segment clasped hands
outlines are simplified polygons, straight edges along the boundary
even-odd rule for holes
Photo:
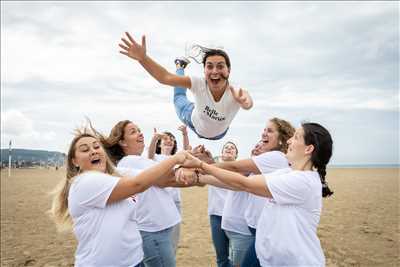
[[[175,178],[177,182],[183,183],[187,185],[202,185],[200,181],[200,176],[203,170],[201,168],[203,162],[210,163],[214,163],[213,157],[209,151],[205,149],[203,145],[199,145],[190,151],[185,151],[185,159],[179,165],[175,172]]]

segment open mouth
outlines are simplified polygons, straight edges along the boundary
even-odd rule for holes
[[[101,163],[101,160],[99,159],[95,159],[91,160],[91,162],[93,165],[97,165]]]
[[[139,139],[138,138],[137,143],[144,143],[144,139]]]
[[[221,78],[210,78],[210,80],[213,85],[217,85],[221,80]]]

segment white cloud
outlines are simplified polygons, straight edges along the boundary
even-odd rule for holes
[[[25,116],[24,114],[17,110],[12,110],[2,113],[1,120],[1,124],[2,132],[5,134],[20,136],[22,135],[31,134],[34,132],[33,128],[33,124],[32,120]]]
[[[130,31],[137,40],[146,33],[149,55],[170,71],[174,71],[173,58],[183,55],[186,43],[195,42],[205,45],[222,45],[228,51],[232,62],[231,80],[236,84],[249,90],[255,101],[255,107],[249,111],[240,111],[231,126],[230,137],[240,141],[240,150],[246,155],[257,139],[268,118],[278,116],[295,122],[309,118],[329,123],[343,144],[347,133],[341,125],[353,125],[353,120],[362,120],[366,125],[379,124],[381,128],[389,128],[398,121],[399,55],[398,4],[394,2],[214,2],[3,2],[1,4],[1,95],[2,117],[2,147],[11,138],[19,138],[18,143],[27,148],[39,147],[65,150],[71,137],[70,132],[87,116],[102,130],[107,133],[118,120],[130,119],[138,123],[146,132],[148,141],[154,127],[165,130],[175,129],[179,124],[172,102],[172,88],[159,84],[136,62],[118,53],[118,44],[125,31]],[[202,77],[202,66],[192,62],[185,73]],[[381,135],[375,128],[360,136],[369,140]],[[219,142],[205,142],[218,153],[224,139]],[[361,144],[350,160],[356,161],[364,151]],[[393,129],[389,137],[398,135],[398,129]],[[393,146],[387,153],[393,161]],[[194,142],[203,142],[192,135]],[[357,113],[349,118],[346,113]],[[378,159],[378,155],[368,157]]]

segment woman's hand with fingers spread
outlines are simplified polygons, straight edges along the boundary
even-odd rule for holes
[[[122,48],[122,52],[121,50],[120,53],[125,55],[140,62],[142,62],[144,59],[146,55],[146,39],[144,35],[142,36],[142,40],[141,45],[136,42],[131,36],[128,32],[125,32],[126,36],[126,38],[121,38],[123,45],[121,42],[119,45],[120,48]]]

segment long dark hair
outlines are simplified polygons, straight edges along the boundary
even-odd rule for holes
[[[176,153],[177,149],[177,142],[175,136],[170,132],[166,131],[162,133],[165,134],[174,139],[174,144],[173,148],[171,152],[171,155],[174,155]],[[156,147],[155,154],[161,154],[161,139],[159,139],[156,144]]]
[[[326,175],[326,167],[332,155],[333,146],[333,142],[330,133],[324,127],[317,123],[302,123],[302,127],[304,131],[304,140],[306,145],[313,145],[314,149],[311,156],[311,160],[313,167],[317,168],[321,180],[322,186],[322,196],[327,197],[333,194],[329,187],[325,177]]]

